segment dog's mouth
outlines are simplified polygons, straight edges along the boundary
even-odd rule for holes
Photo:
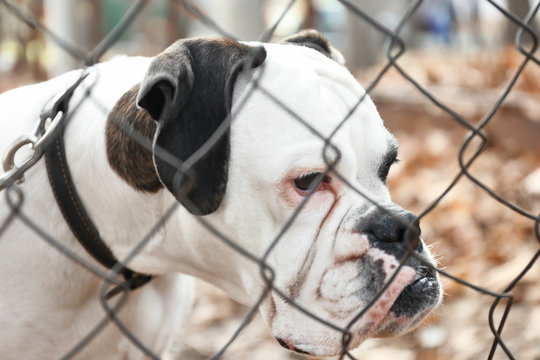
[[[439,300],[441,290],[440,287],[436,272],[434,269],[422,265],[418,270],[413,282],[406,286],[400,294],[392,306],[390,311],[394,313],[396,317],[401,317],[412,318],[418,315],[424,308],[429,308],[438,302]]]
[[[441,290],[436,272],[430,268],[426,270],[419,270],[416,277],[410,284],[405,287],[391,307],[386,317],[372,334],[371,337],[390,337],[400,335],[418,326],[439,302],[441,294]]]
[[[439,303],[442,291],[439,283],[438,276],[428,252],[422,246],[415,250],[414,254],[404,260],[405,246],[389,246],[381,248],[369,243],[368,237],[359,237],[355,249],[364,250],[349,258],[336,257],[334,262],[326,266],[311,278],[306,278],[296,296],[295,301],[300,305],[305,305],[313,316],[291,309],[289,303],[278,297],[273,297],[269,321],[276,340],[283,347],[293,352],[318,356],[335,356],[359,346],[368,338],[397,336],[405,333],[416,327]],[[345,344],[344,334],[350,334],[349,341]]]
[[[287,340],[285,340],[281,338],[276,338],[277,342],[283,347],[286,349],[297,353],[309,355],[313,355],[312,354],[308,352],[297,348],[294,344]]]
[[[414,277],[411,276],[409,284],[402,287],[392,304],[387,306],[385,312],[378,312],[382,309],[376,310],[377,303],[373,305],[373,309],[368,309],[363,317],[359,319],[359,323],[365,322],[367,326],[359,329],[352,326],[350,330],[352,335],[364,339],[368,337],[388,337],[400,335],[416,327],[439,302],[441,291],[436,271],[427,266],[420,266],[415,271]],[[328,334],[325,344],[305,343],[305,339],[299,342],[289,338],[276,337],[277,342],[286,349],[300,354],[315,355],[336,355],[343,351],[341,342],[342,334],[328,329]],[[352,339],[349,349],[356,347],[364,340]],[[333,348],[332,352],[327,352],[329,348]],[[379,315],[373,315],[372,310]],[[320,353],[323,348],[327,350]],[[366,316],[371,319],[366,321]],[[358,309],[358,313],[363,309]]]

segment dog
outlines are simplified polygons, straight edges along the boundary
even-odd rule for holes
[[[366,338],[396,336],[415,328],[440,302],[442,290],[431,254],[421,239],[417,217],[392,202],[385,182],[391,165],[397,161],[397,142],[385,127],[372,101],[344,65],[342,56],[319,32],[305,30],[278,43],[241,42],[216,38],[179,40],[155,57],[119,57],[90,67],[70,100],[70,118],[64,134],[66,160],[82,203],[115,259],[124,259],[174,204],[174,211],[126,266],[135,272],[154,276],[150,282],[131,292],[117,316],[138,339],[156,354],[166,357],[193,303],[192,275],[216,285],[236,300],[251,307],[265,294],[258,310],[279,344],[296,352],[328,357],[359,346]],[[9,189],[1,195],[0,219],[7,224],[0,237],[0,354],[3,359],[59,358],[78,344],[106,315],[98,299],[103,280],[54,248],[17,216],[10,218]],[[50,187],[45,166],[41,160],[26,172],[19,187],[25,196],[17,212],[33,220],[41,230],[86,261],[106,271],[78,242],[58,207]],[[0,96],[1,145],[4,149],[18,135],[30,132],[45,104],[81,77],[81,71],[72,71],[48,81],[8,91]],[[77,359],[139,359],[145,356],[115,325],[108,324],[78,352]],[[142,146],[130,136],[132,130],[152,146]],[[264,260],[264,268],[249,256]],[[243,249],[239,251],[223,238]]]

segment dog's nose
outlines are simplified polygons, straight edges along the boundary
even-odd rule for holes
[[[392,244],[396,245],[398,244],[403,245],[406,249],[408,244],[412,244],[418,252],[422,252],[422,244],[419,239],[421,231],[418,218],[412,213],[399,207],[395,208],[385,209],[377,207],[359,222],[355,228],[356,231],[367,235],[371,245],[375,247],[386,248]]]

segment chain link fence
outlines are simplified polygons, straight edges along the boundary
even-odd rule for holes
[[[364,85],[368,94],[372,92],[391,69],[396,71],[432,104],[452,118],[455,123],[469,131],[457,154],[460,169],[453,179],[448,179],[448,185],[419,215],[420,220],[432,212],[459,183],[468,180],[504,207],[518,214],[527,220],[538,241],[540,242],[540,216],[507,200],[471,173],[470,168],[482,155],[488,140],[485,130],[521,76],[526,66],[540,66],[539,58],[535,54],[538,44],[538,35],[531,25],[540,6],[540,1],[536,2],[527,16],[521,20],[494,1],[486,0],[496,11],[518,27],[515,40],[515,46],[523,56],[521,63],[496,101],[477,123],[473,123],[439,99],[416,80],[398,60],[406,51],[406,45],[402,38],[402,31],[424,1],[420,0],[410,1],[406,11],[395,28],[389,29],[370,15],[351,0],[336,0],[361,20],[386,37],[386,62],[370,83]],[[109,274],[82,259],[56,239],[51,237],[39,227],[38,220],[27,217],[20,209],[25,199],[25,193],[13,183],[2,192],[11,208],[11,214],[0,222],[0,243],[7,229],[18,219],[58,250],[103,279],[100,296],[104,311],[104,317],[81,341],[65,351],[64,359],[73,358],[103,330],[106,325],[112,323],[149,358],[158,359],[158,355],[131,331],[116,315],[130,295],[129,288],[117,278],[120,268],[115,266]],[[10,0],[0,0],[0,4],[17,19],[42,32],[69,56],[83,63],[86,69],[99,61],[107,50],[111,48],[134,19],[140,16],[148,1],[136,0],[119,23],[92,51],[88,52],[62,38],[62,34],[55,34],[35,17]],[[493,336],[493,342],[487,358],[492,360],[497,352],[511,359],[521,356],[506,345],[503,331],[513,305],[513,291],[525,275],[533,266],[540,255],[540,248],[528,263],[524,263],[521,272],[500,292],[464,280],[442,269],[436,269],[444,277],[491,298],[492,304],[489,313],[489,330]],[[228,237],[201,218],[201,223],[220,239],[260,267],[260,275],[268,285],[231,338],[213,358],[217,359],[225,356],[228,349],[244,331],[256,313],[259,306],[271,292],[277,293],[305,315],[314,317],[313,313],[297,304],[273,283],[274,271],[267,263],[267,256],[260,258],[239,247],[234,239]],[[223,29],[192,2],[180,1],[185,10],[202,23],[226,37],[230,37],[227,29]],[[127,265],[150,240],[176,209],[180,205],[174,204],[165,214],[122,262]],[[350,340],[350,328],[338,328],[333,324],[317,319],[332,329],[340,331],[343,336],[343,351],[339,358],[355,359],[354,355],[349,352],[346,345]],[[275,21],[259,38],[264,42],[270,40],[277,26],[296,1],[292,0]],[[146,138],[130,128],[124,128],[140,146],[151,147]],[[113,285],[119,286],[122,298],[112,305],[107,295]],[[266,253],[270,253],[294,220],[295,215],[289,220]],[[190,167],[173,160],[179,170],[185,172]],[[374,299],[370,305],[358,312],[356,319],[360,318],[377,299]],[[321,136],[326,144],[323,154],[327,151],[332,141]],[[503,308],[503,315],[496,321],[495,311]],[[211,149],[216,143],[205,143],[206,149]],[[331,171],[335,164],[329,162],[326,171]],[[278,101],[271,93],[267,93],[268,98]],[[92,98],[91,89],[87,90],[87,97]],[[352,189],[361,195],[368,197],[356,188]],[[409,250],[407,257],[415,255]],[[299,122],[306,124],[303,119],[297,118]],[[363,101],[363,97],[358,100],[358,105]],[[388,287],[388,283],[378,296]]]

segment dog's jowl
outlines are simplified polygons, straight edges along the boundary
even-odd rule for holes
[[[130,293],[118,316],[133,335],[159,356],[166,356],[191,308],[193,292],[191,275],[209,281],[245,305],[253,305],[268,286],[257,264],[219,237],[225,237],[272,269],[272,289],[258,309],[278,343],[293,351],[317,355],[335,355],[359,346],[367,337],[397,336],[415,328],[440,301],[441,289],[430,252],[420,238],[420,227],[415,216],[392,202],[385,182],[390,166],[397,160],[397,142],[384,126],[374,104],[343,64],[343,58],[320,34],[308,30],[276,44],[244,43],[222,39],[189,39],[176,42],[154,58],[120,57],[91,67],[67,104],[68,120],[63,135],[66,164],[76,192],[110,259],[125,259],[136,245],[162,220],[144,247],[126,265],[131,272],[152,276],[152,280]],[[13,218],[0,237],[0,358],[5,359],[57,359],[75,347],[105,315],[100,300],[101,279],[56,249],[19,217]],[[18,211],[65,248],[105,272],[104,261],[81,244],[59,209],[43,159],[27,171],[19,187],[25,197]],[[0,96],[0,146],[5,149],[16,137],[31,131],[45,104],[80,79],[81,71],[70,72],[49,81],[9,91]],[[139,359],[145,356],[115,325],[108,325],[77,354],[80,359]],[[7,219],[13,211],[7,199],[17,195],[11,188],[1,194],[0,219]]]

